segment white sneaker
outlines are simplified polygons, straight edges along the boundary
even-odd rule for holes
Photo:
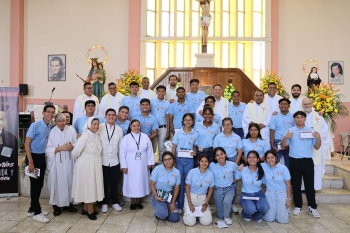
[[[315,218],[320,218],[320,215],[318,211],[316,210],[318,209],[314,209],[310,207],[309,206],[309,211],[310,215],[311,215]]]
[[[252,220],[249,218],[244,218],[245,221],[250,222]]]
[[[238,214],[239,212],[234,203],[232,206],[233,207],[231,207],[234,214]]]
[[[28,216],[26,217],[33,217],[34,216],[34,212],[32,212],[28,211],[26,215]],[[41,215],[46,216],[50,213],[43,211],[42,210]]]
[[[302,210],[301,208],[297,207],[295,207],[293,211],[293,215],[298,216]]]
[[[262,222],[262,217],[259,221],[258,219],[257,222]]]
[[[224,218],[225,223],[228,225],[232,225],[232,219],[230,218]]]
[[[38,222],[45,223],[49,222],[49,219],[40,214],[38,215],[34,215],[32,218],[33,220]]]
[[[103,204],[101,210],[102,213],[106,213],[108,210],[108,205],[107,204]]]
[[[180,216],[181,215],[183,214],[183,210],[181,209],[178,210]]]
[[[112,206],[114,210],[119,211],[123,210],[122,209],[119,204],[113,204]]]

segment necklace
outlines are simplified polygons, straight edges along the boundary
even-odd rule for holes
[[[226,179],[225,173],[226,175],[226,170],[223,171],[222,167],[226,167],[227,164],[226,161],[224,166],[222,166],[219,164],[218,164],[220,169],[223,174],[223,178]]]
[[[171,181],[169,181],[172,174],[172,171],[167,171],[167,184],[171,183],[169,182]]]
[[[275,171],[275,167],[272,168],[272,169],[270,169],[270,173],[271,173],[271,170],[272,170],[272,179],[274,179],[274,174],[276,173],[274,172]],[[271,168],[271,167],[270,167]]]
[[[203,185],[203,181],[204,181],[206,176],[206,172],[203,174],[205,174],[202,180],[200,180],[200,187],[204,186]],[[199,170],[200,170],[200,169],[199,168]],[[202,174],[201,173],[201,175],[202,175]]]
[[[248,167],[252,180],[252,182],[250,183],[254,184],[255,174],[255,172],[258,170],[256,170],[253,172],[252,173]]]

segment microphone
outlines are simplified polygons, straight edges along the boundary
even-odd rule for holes
[[[50,102],[54,91],[55,91],[55,87],[54,86],[51,92],[51,95],[48,102],[45,102],[44,105],[54,105],[52,104],[54,103]]]

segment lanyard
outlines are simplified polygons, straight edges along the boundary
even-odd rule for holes
[[[134,140],[137,146],[137,147],[139,151],[139,147],[140,143],[141,131],[139,134],[139,138],[138,142],[137,142],[132,133],[130,133]]]
[[[115,128],[115,124],[111,135],[111,137],[110,137],[108,132],[107,123],[105,125],[106,129],[109,142],[110,142],[110,141],[112,138],[114,134]]]

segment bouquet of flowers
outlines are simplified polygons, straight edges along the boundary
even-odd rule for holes
[[[325,84],[322,82],[319,87],[313,86],[309,88],[308,95],[309,98],[313,99],[313,107],[316,112],[322,112],[324,118],[327,122],[331,121],[331,130],[334,132],[337,126],[335,120],[350,115],[347,109],[341,101],[342,94],[334,94],[340,90],[335,90],[331,84]]]
[[[233,85],[231,84],[233,83],[228,83],[230,84],[226,86],[224,90],[224,98],[228,100],[230,103],[232,99],[231,98],[233,91],[235,91],[235,89]]]
[[[119,79],[116,84],[118,92],[126,96],[129,96],[130,94],[130,83],[134,81],[138,83],[141,87],[142,79],[142,75],[139,74],[137,70],[133,69],[129,69],[129,70],[124,72],[124,74],[122,74],[122,78]]]
[[[273,71],[269,72],[267,69],[266,72],[264,76],[261,80],[260,88],[263,92],[265,95],[268,91],[268,84],[271,83],[275,83],[276,85],[277,90],[276,94],[286,97],[290,96],[289,95],[286,91],[282,83],[281,84],[282,76],[280,79]]]

